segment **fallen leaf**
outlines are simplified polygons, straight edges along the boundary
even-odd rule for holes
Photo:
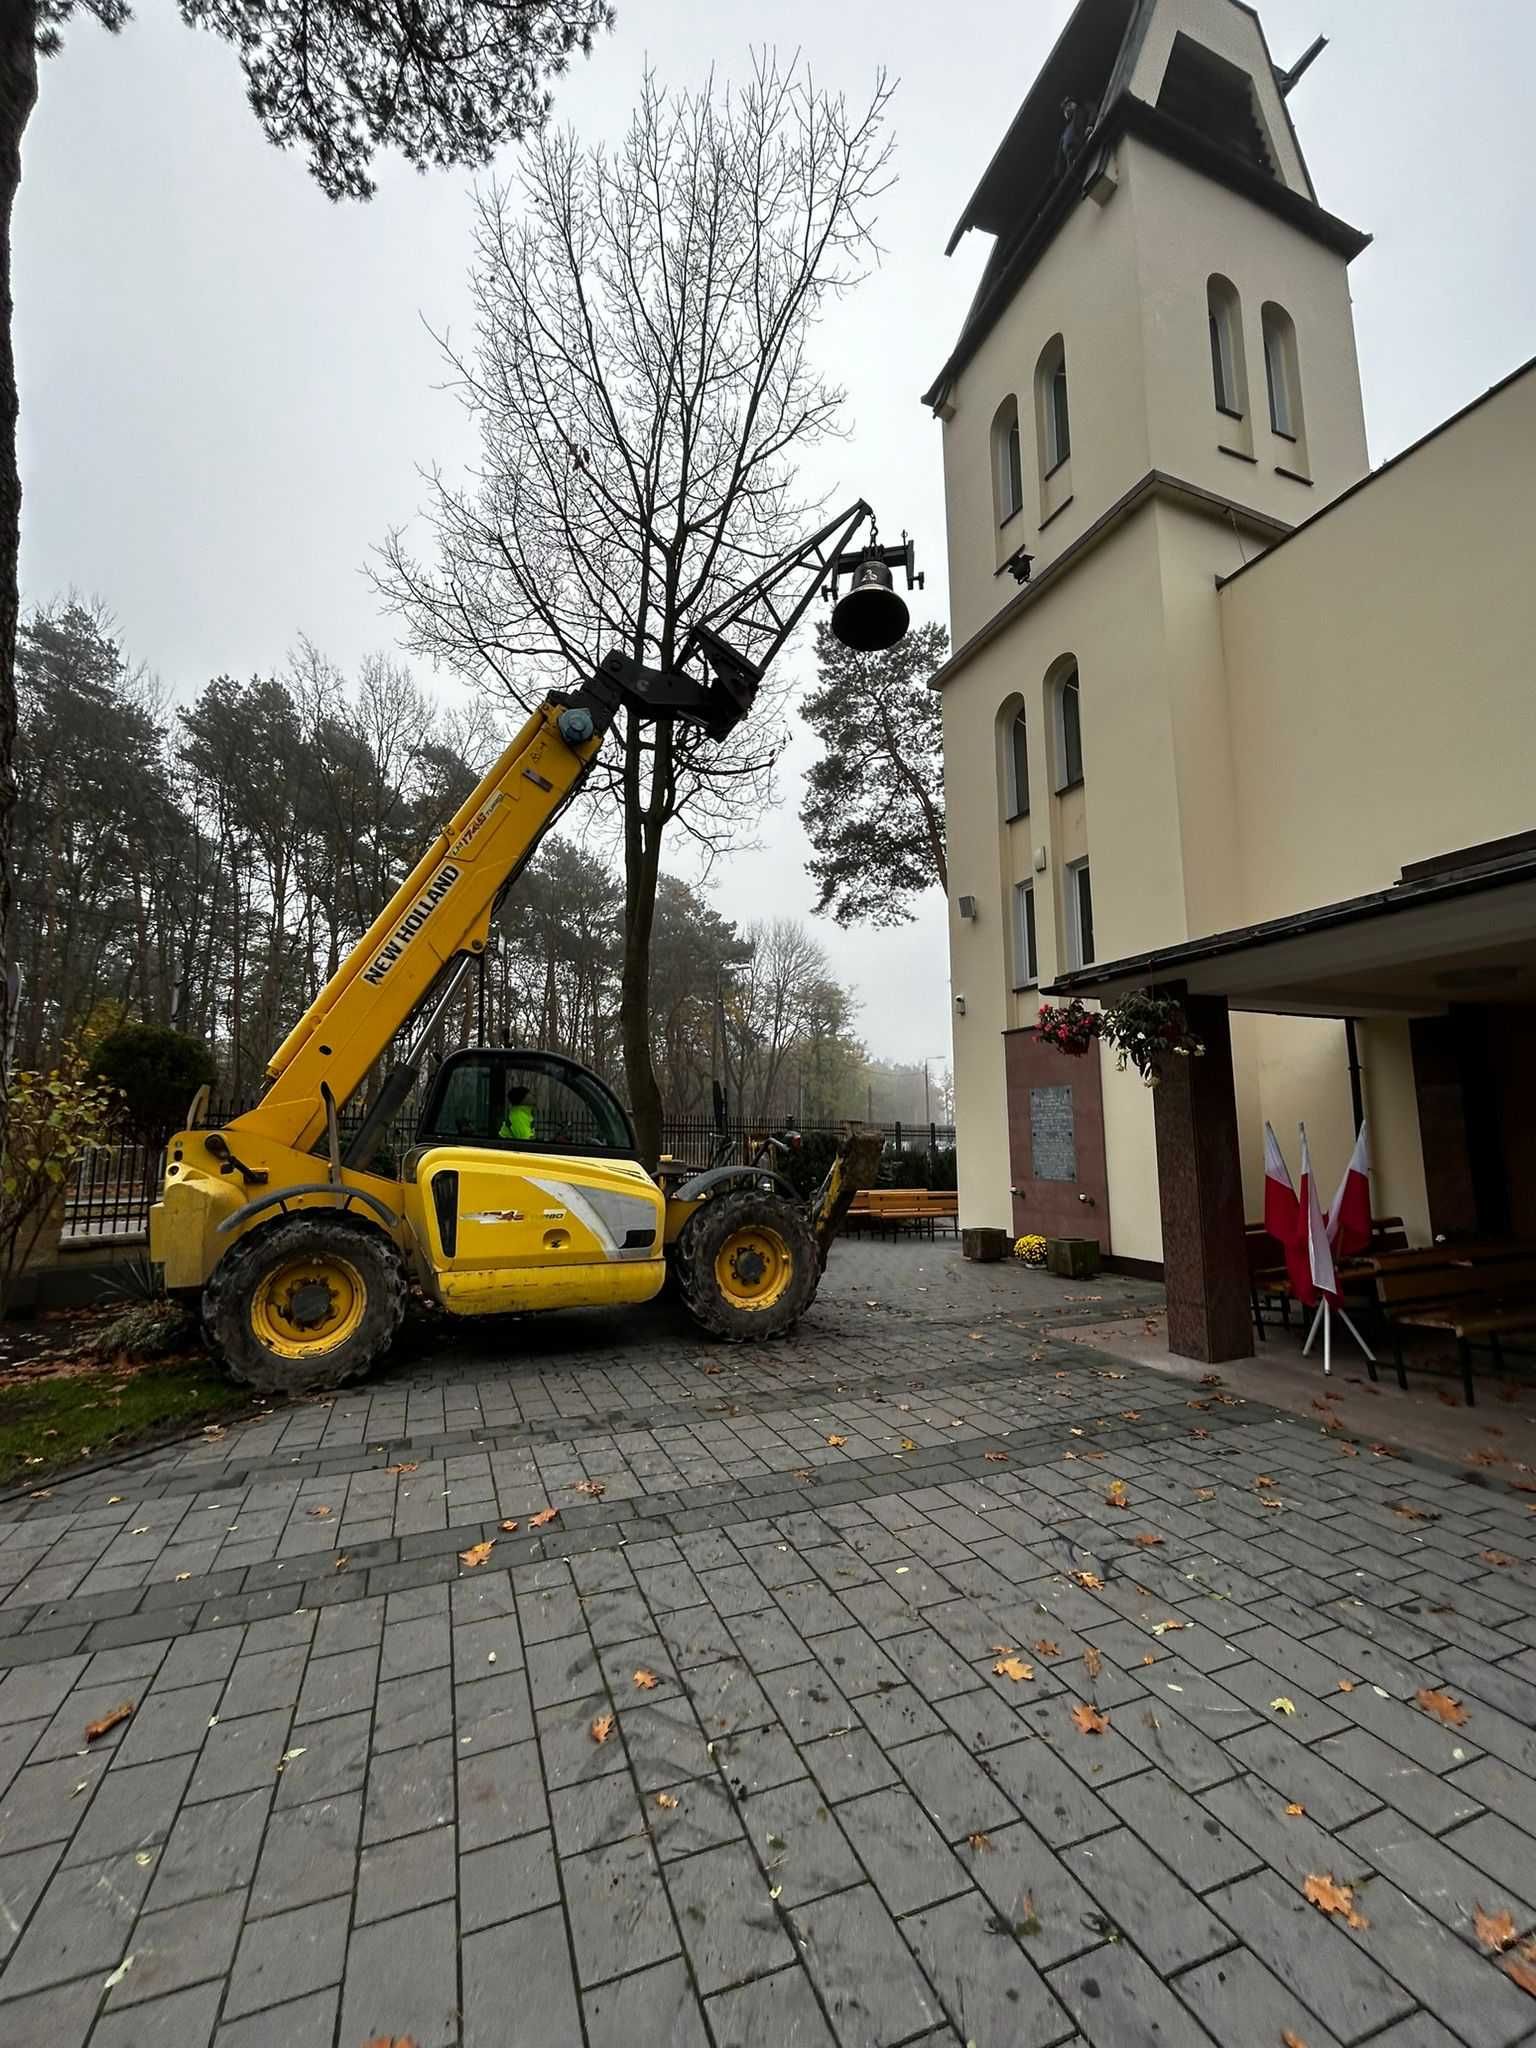
[[[824,1439],[829,1447],[839,1448],[845,1446],[848,1439],[843,1435],[831,1434]]]
[[[968,1836],[968,1844],[973,1851],[982,1852],[990,1851],[993,1846],[989,1837],[984,1831],[975,1831]]]
[[[1520,1955],[1506,1958],[1503,1966],[1507,1975],[1523,1990],[1536,1998],[1536,1954],[1527,1955],[1523,1950]]]
[[[1463,1704],[1448,1693],[1430,1688],[1420,1688],[1415,1695],[1416,1702],[1422,1710],[1452,1727],[1464,1726],[1468,1718],[1467,1711]]]
[[[1305,1815],[1305,1806],[1299,1802],[1287,1803],[1285,1810],[1286,1816],[1297,1817]]]
[[[541,1528],[547,1526],[559,1516],[559,1507],[547,1507],[528,1518],[528,1525],[530,1529]]]
[[[1357,1447],[1353,1443],[1339,1442],[1336,1447],[1342,1455],[1353,1458],[1359,1455]]]
[[[1032,1679],[1034,1675],[1033,1667],[1022,1661],[1016,1654],[999,1659],[993,1667],[994,1674],[1006,1677],[1016,1682]]]
[[[121,1504],[125,1497],[123,1496],[108,1496],[107,1505]]]
[[[589,1732],[593,1742],[600,1745],[608,1741],[614,1731],[615,1721],[613,1714],[609,1713],[594,1718],[591,1723]]]
[[[1059,1657],[1061,1653],[1060,1646],[1050,1639],[1038,1639],[1033,1643],[1032,1647],[1036,1654],[1042,1658],[1047,1659]]]
[[[385,1468],[387,1474],[401,1475],[413,1473],[419,1469],[418,1461],[410,1461],[397,1463]]]
[[[1159,1534],[1149,1531],[1138,1532],[1133,1540],[1136,1545],[1145,1549],[1161,1546],[1165,1539]]]
[[[915,1451],[918,1447],[914,1439],[903,1437],[900,1441],[900,1449],[905,1452]]]
[[[1294,1701],[1286,1696],[1280,1696],[1271,1700],[1269,1704],[1271,1709],[1288,1716],[1294,1715],[1297,1711]]]
[[[1254,1490],[1259,1491],[1273,1487],[1278,1483],[1272,1475],[1260,1475],[1254,1479],[1252,1483]]]
[[[1009,1462],[1009,1454],[1004,1451],[990,1451],[983,1454],[984,1462],[1003,1463]]]
[[[636,1669],[633,1674],[633,1683],[639,1688],[645,1690],[651,1690],[656,1688],[660,1682],[656,1673],[648,1668],[642,1667]]]
[[[1340,1679],[1337,1689],[1341,1692],[1346,1693],[1352,1692],[1356,1688],[1357,1682],[1349,1679]]]
[[[175,1575],[175,1582],[179,1583],[188,1581],[193,1575],[189,1572],[182,1572]]]
[[[1495,1568],[1516,1568],[1518,1560],[1513,1557],[1497,1550],[1489,1549],[1479,1552],[1480,1561]]]
[[[1141,1665],[1146,1666],[1152,1665],[1156,1661],[1154,1653],[1149,1652],[1140,1659]]]
[[[1101,1713],[1091,1705],[1079,1703],[1074,1705],[1071,1711],[1071,1718],[1079,1730],[1085,1734],[1101,1734],[1109,1728],[1109,1715]]]
[[[1207,1501],[1215,1497],[1215,1490],[1211,1488],[1202,1488],[1196,1490],[1194,1498],[1201,1501]]]
[[[814,1471],[808,1467],[793,1472],[792,1476],[799,1482],[808,1483],[814,1479]]]
[[[363,2048],[417,2048],[413,2038],[407,2037],[377,2036],[372,2038],[363,2044]]]
[[[1130,1503],[1125,1482],[1116,1478],[1110,1483],[1106,1496],[1106,1504],[1118,1509],[1126,1509]]]
[[[677,1797],[667,1792],[659,1792],[655,1797],[655,1805],[664,1810],[675,1810],[679,1803]]]
[[[1289,2028],[1284,2028],[1281,2033],[1281,2048],[1307,2048],[1307,2044]]]
[[[1086,1570],[1069,1572],[1069,1576],[1073,1582],[1086,1590],[1101,1590],[1104,1582],[1096,1573]]]
[[[1302,1887],[1305,1897],[1323,1913],[1343,1917],[1347,1925],[1357,1930],[1366,1928],[1370,1923],[1355,1909],[1353,1887],[1339,1884],[1331,1875],[1308,1874]]]
[[[1209,1430],[1203,1427],[1197,1427],[1191,1429],[1188,1433],[1192,1438],[1199,1439],[1208,1439],[1210,1435]]]
[[[1159,1637],[1166,1633],[1187,1628],[1189,1624],[1177,1619],[1166,1619],[1152,1626],[1152,1633]]]
[[[1084,1648],[1083,1660],[1089,1679],[1095,1679],[1100,1675],[1102,1668],[1102,1655],[1097,1646],[1090,1644]]]
[[[305,1512],[312,1518],[329,1518],[333,1512],[331,1506],[318,1504],[309,1507]]]
[[[723,1370],[721,1366],[716,1363],[704,1364],[702,1369],[705,1374],[712,1376],[719,1375]]]
[[[89,1743],[98,1740],[130,1717],[135,1710],[135,1701],[126,1700],[111,1709],[97,1720],[87,1724],[85,1728],[85,1740]]]
[[[459,1554],[460,1562],[467,1568],[475,1568],[485,1563],[489,1558],[494,1547],[494,1539],[485,1539]]]
[[[118,1967],[104,1980],[103,1989],[110,1990],[123,1981],[132,1966],[134,1959],[132,1953],[124,1956]]]
[[[1131,1422],[1141,1419],[1141,1411],[1132,1409],[1128,1410],[1120,1411],[1121,1419],[1126,1421]]]
[[[1391,1511],[1396,1515],[1404,1519],[1425,1522],[1433,1522],[1439,1518],[1436,1512],[1411,1503],[1403,1502],[1394,1505]]]
[[[505,1519],[499,1523],[500,1530],[505,1533],[515,1533],[519,1527],[518,1519]]]
[[[604,1483],[599,1480],[589,1478],[576,1483],[574,1490],[582,1494],[595,1499],[602,1497],[606,1490]]]
[[[1474,1930],[1479,1943],[1487,1952],[1498,1953],[1511,1946],[1516,1938],[1516,1926],[1512,1913],[1506,1908],[1490,1914],[1480,1905],[1476,1905],[1474,1917]]]
[[[338,1571],[346,1569],[350,1562],[350,1553],[338,1553],[334,1559],[333,1564],[333,1570]]]
[[[1283,1500],[1277,1497],[1268,1497],[1260,1496],[1260,1505],[1269,1510],[1277,1510],[1283,1508],[1284,1504]]]

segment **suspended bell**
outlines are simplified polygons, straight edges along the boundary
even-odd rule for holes
[[[898,643],[907,632],[910,620],[908,606],[895,590],[890,566],[877,558],[867,558],[859,562],[853,572],[849,588],[835,606],[832,616],[832,629],[838,640],[855,652],[868,653],[883,651]]]

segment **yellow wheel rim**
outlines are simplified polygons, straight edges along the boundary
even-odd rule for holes
[[[714,1265],[716,1282],[723,1300],[733,1308],[751,1311],[769,1309],[786,1293],[793,1276],[793,1259],[785,1240],[774,1228],[754,1224],[734,1232],[719,1246]]]
[[[346,1342],[361,1325],[367,1304],[367,1287],[359,1270],[343,1256],[301,1256],[282,1261],[260,1279],[252,1299],[250,1316],[253,1333],[267,1349],[283,1357],[308,1357],[333,1350]]]

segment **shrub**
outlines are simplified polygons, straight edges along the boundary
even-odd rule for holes
[[[112,1124],[120,1099],[116,1090],[92,1072],[89,1060],[73,1045],[65,1046],[56,1067],[46,1072],[22,1072],[11,1076],[4,1153],[0,1165],[0,1310],[8,1298],[15,1277],[36,1249],[47,1227],[60,1211],[70,1170],[87,1151],[110,1140]]]
[[[129,1118],[147,1128],[166,1133],[180,1126],[198,1089],[214,1080],[217,1066],[203,1042],[167,1027],[143,1023],[122,1025],[107,1034],[94,1050],[95,1071],[120,1091]]]

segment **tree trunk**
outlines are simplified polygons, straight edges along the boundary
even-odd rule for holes
[[[8,1080],[3,1056],[11,1030],[9,988],[3,973],[9,968],[12,883],[11,850],[16,800],[15,749],[17,723],[15,655],[19,616],[19,560],[21,489],[16,448],[18,405],[12,330],[11,227],[15,196],[21,177],[21,139],[37,97],[36,10],[30,0],[12,0],[0,9],[0,1143],[3,1139]]]
[[[626,712],[625,757],[625,909],[620,1010],[625,1076],[642,1162],[653,1169],[661,1151],[661,1098],[654,1067],[650,1020],[650,959],[662,837],[661,828],[650,820],[640,800],[641,754],[639,721],[633,711]]]

